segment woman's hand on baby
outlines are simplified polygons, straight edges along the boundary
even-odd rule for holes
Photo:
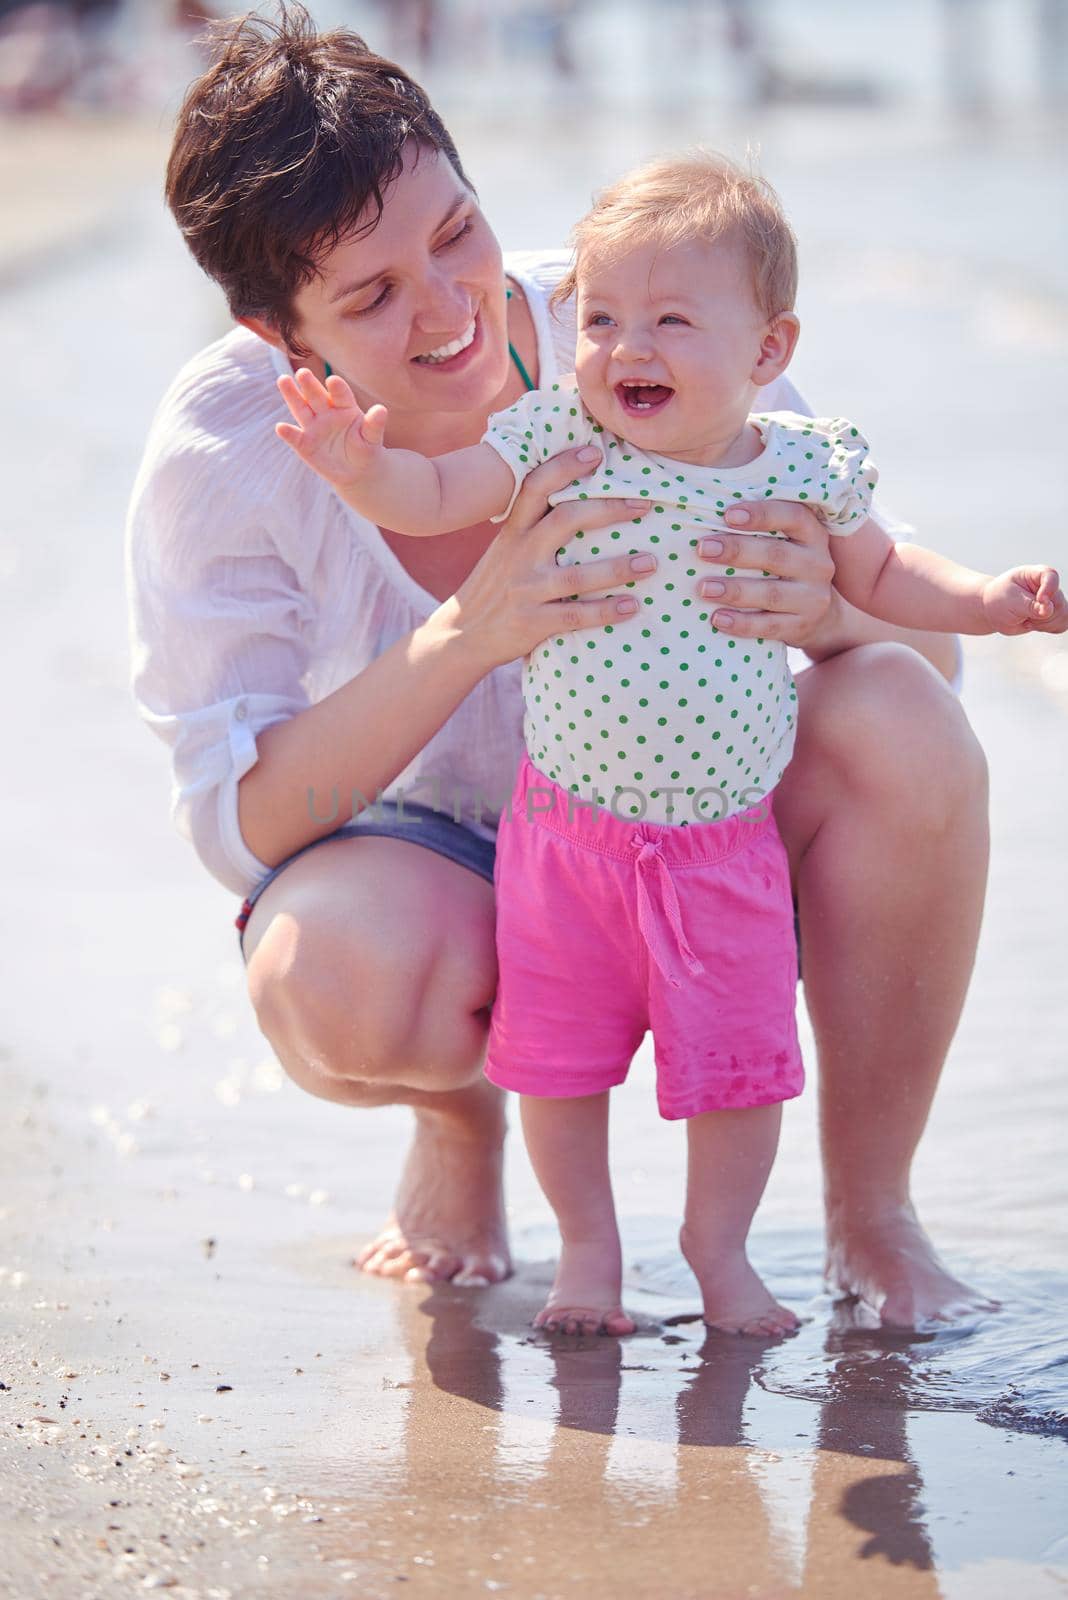
[[[740,532],[711,531],[698,545],[698,555],[723,567],[757,571],[757,576],[712,575],[697,580],[698,596],[713,602],[711,621],[716,628],[740,637],[773,639],[802,646],[824,621],[832,599],[833,560],[830,555],[828,531],[818,516],[804,505],[790,502],[767,501],[734,507],[725,514],[728,524]],[[772,529],[784,537],[771,537]]]
[[[480,659],[495,667],[527,654],[547,637],[611,623],[626,629],[641,608],[633,595],[616,592],[604,597],[604,591],[629,589],[642,582],[659,564],[651,551],[608,556],[561,568],[555,554],[581,531],[639,523],[652,508],[651,500],[571,500],[547,509],[547,496],[593,471],[602,453],[590,446],[564,452],[539,465],[526,477],[509,515],[476,567],[446,605],[452,610],[451,626],[460,626],[479,651]],[[642,534],[637,525],[632,532],[638,544]]]
[[[981,592],[983,614],[992,631],[1010,636],[1031,632],[1063,633],[1068,630],[1068,603],[1061,588],[1058,571],[1049,567],[1029,566],[1012,569],[986,583]]]
[[[276,384],[293,418],[293,422],[276,424],[276,434],[323,478],[340,489],[351,487],[374,468],[384,449],[383,441],[387,418],[386,407],[376,404],[363,413],[345,379],[331,374],[323,384],[308,368],[301,368],[292,376],[280,376]]]

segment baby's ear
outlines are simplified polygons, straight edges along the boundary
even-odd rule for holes
[[[782,312],[770,320],[762,334],[758,358],[751,374],[751,381],[761,387],[771,383],[785,371],[795,351],[800,331],[799,319],[794,312]]]

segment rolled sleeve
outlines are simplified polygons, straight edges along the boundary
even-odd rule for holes
[[[250,850],[240,830],[238,796],[240,781],[258,761],[257,736],[265,729],[296,714],[308,704],[304,697],[249,693],[186,713],[161,713],[139,704],[140,717],[172,750],[171,819],[181,836],[189,841],[206,869],[222,884],[245,896],[271,869]]]
[[[171,755],[171,818],[209,872],[224,886],[244,896],[271,870],[248,847],[239,825],[238,786],[258,758],[257,737],[265,728],[293,717],[311,704],[305,685],[314,643],[316,607],[262,522],[240,518],[232,504],[211,506],[205,493],[192,508],[162,494],[157,473],[146,492],[135,496],[126,539],[132,695],[141,720],[169,747]],[[217,526],[233,540],[229,551],[212,545],[209,529]]]

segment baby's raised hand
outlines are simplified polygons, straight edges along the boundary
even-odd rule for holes
[[[341,490],[350,487],[372,470],[382,452],[387,413],[385,406],[374,405],[364,414],[346,381],[337,375],[328,376],[325,385],[307,368],[301,368],[292,376],[279,377],[276,384],[293,418],[293,423],[276,423],[276,432],[310,467]]]
[[[1068,631],[1068,603],[1061,588],[1058,572],[1050,567],[1033,566],[1016,568],[988,581],[982,592],[983,612],[993,631],[1011,636],[1034,631],[1057,633]]]

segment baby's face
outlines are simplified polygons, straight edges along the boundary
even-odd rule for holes
[[[755,393],[754,374],[768,322],[756,305],[740,248],[694,240],[667,249],[653,245],[636,249],[605,266],[579,267],[577,289],[578,336],[575,373],[584,405],[603,426],[646,450],[695,464],[714,464],[743,426]]]

